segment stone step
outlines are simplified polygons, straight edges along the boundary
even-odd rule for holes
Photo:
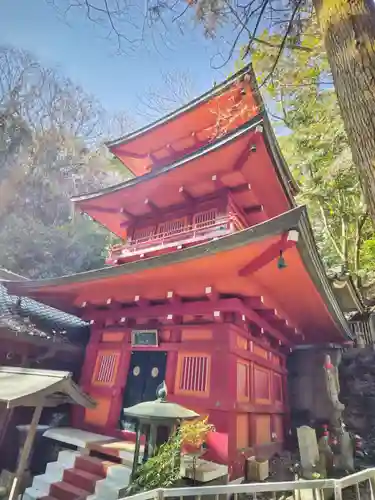
[[[51,484],[50,495],[55,497],[59,500],[82,500],[87,498],[91,493],[86,490],[79,488],[64,481]]]
[[[46,467],[45,474],[54,477],[56,481],[58,481],[62,480],[64,471],[67,467],[63,464],[58,462],[49,462]]]
[[[77,457],[75,461],[74,468],[86,471],[92,474],[100,476],[103,478],[106,477],[106,472],[108,467],[114,463],[110,462],[106,462],[95,457],[85,456],[82,455]]]
[[[122,484],[125,482],[129,482],[132,470],[130,468],[123,465],[113,465],[107,468],[107,479],[117,484]]]
[[[96,475],[84,470],[73,468],[71,469],[66,469],[64,472],[63,481],[85,490],[89,491],[90,493],[94,493],[97,481],[101,480],[102,476]]]
[[[101,480],[96,483],[95,494],[98,497],[104,497],[109,500],[115,500],[123,497],[126,489],[129,483],[129,480],[125,481],[121,484],[112,481],[107,478],[102,480]]]
[[[67,468],[70,468],[74,467],[75,461],[78,456],[80,456],[80,452],[75,450],[61,450],[58,455],[58,457],[57,462],[64,465],[66,469]]]
[[[40,475],[34,476],[33,481],[31,487],[36,489],[37,490],[43,491],[47,492],[44,494],[49,494],[51,484],[60,480],[59,478],[56,478],[47,474],[44,474]]]
[[[22,498],[24,500],[37,500],[42,498],[49,495],[49,491],[44,491],[38,490],[34,487],[30,487],[25,490],[25,491]]]

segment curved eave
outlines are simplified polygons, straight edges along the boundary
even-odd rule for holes
[[[116,203],[109,198],[118,192],[146,184],[160,177],[180,169],[187,168],[192,164],[204,158],[211,153],[216,154],[226,146],[232,147],[231,142],[246,140],[246,134],[254,133],[257,126],[262,125],[263,154],[268,154],[271,167],[274,171],[274,175],[277,180],[274,184],[275,190],[280,185],[280,195],[286,197],[286,201],[279,207],[277,214],[295,206],[294,195],[297,191],[295,183],[278,147],[272,128],[267,118],[260,114],[227,136],[218,140],[171,164],[160,169],[113,186],[102,189],[93,193],[83,194],[73,197],[72,200],[80,210],[85,212],[102,224],[106,225],[113,233],[123,237],[122,223],[125,219],[120,213],[120,207],[115,207]],[[256,156],[254,159],[248,158],[248,162],[254,161],[254,175],[259,175],[256,171]],[[101,205],[99,208],[89,205],[94,201],[99,201]],[[229,174],[228,169],[222,173]],[[109,224],[109,212],[111,219],[111,224]],[[104,210],[103,203],[108,207]],[[246,181],[252,183],[252,178]],[[243,144],[238,146],[243,149]],[[108,201],[103,198],[109,197]],[[232,164],[228,163],[228,167]]]
[[[265,129],[266,133],[264,134],[265,142],[270,154],[270,157],[274,159],[274,161],[277,166],[277,172],[283,185],[287,187],[288,191],[288,195],[295,196],[299,193],[300,190],[298,185],[292,175],[288,165],[283,155],[278,142],[272,126],[269,119],[267,114],[264,112],[263,119],[263,125]]]
[[[362,301],[358,291],[355,286],[350,276],[346,276],[346,277],[342,279],[336,278],[331,278],[332,287],[339,302],[342,310],[346,313],[352,313],[354,312],[362,314],[365,312],[365,307]]]
[[[290,230],[297,230],[300,236],[297,245],[297,249],[304,267],[338,331],[345,338],[351,338],[351,331],[335,297],[318,254],[305,208],[300,206],[286,213],[246,230],[194,247],[161,256],[121,265],[54,279],[24,282],[9,282],[5,283],[10,292],[36,297],[40,300],[48,300],[53,295],[58,302],[59,288],[63,294],[67,292],[78,295],[81,288],[95,282],[143,272],[195,260],[228,251],[261,241],[269,237],[280,235]]]
[[[263,115],[258,115],[232,133],[225,137],[215,141],[204,147],[199,149],[193,153],[177,161],[158,170],[156,170],[139,177],[135,177],[113,186],[106,187],[100,190],[94,192],[78,195],[71,198],[72,203],[76,203],[96,199],[137,185],[142,184],[154,178],[164,175],[173,170],[180,168],[193,161],[205,156],[211,152],[216,150],[244,135],[258,126],[263,124]]]
[[[106,146],[110,149],[115,146],[122,145],[127,143],[151,131],[151,130],[164,125],[179,117],[179,116],[192,110],[196,107],[208,101],[214,97],[221,94],[246,75],[251,69],[251,65],[248,65],[226,80],[187,104],[161,118],[142,128],[129,134],[127,134],[115,140],[105,142]]]
[[[24,277],[6,269],[2,268],[0,268],[0,280],[22,280],[26,280],[29,278]]]

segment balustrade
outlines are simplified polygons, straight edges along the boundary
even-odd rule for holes
[[[215,211],[212,211],[194,216],[192,224],[186,224],[187,218],[182,218],[161,223],[157,226],[137,229],[134,233],[134,237],[128,239],[127,243],[115,245],[110,249],[107,264],[113,264],[120,259],[124,259],[138,254],[154,252],[182,245],[189,245],[194,243],[198,243],[230,234],[243,228],[235,214],[229,214],[221,216],[217,216]]]

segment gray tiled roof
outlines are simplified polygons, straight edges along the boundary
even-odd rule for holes
[[[5,287],[0,282],[0,316],[9,316],[9,313],[16,312],[16,316],[27,318],[40,329],[47,333],[66,331],[66,336],[72,341],[85,341],[88,336],[88,324],[76,317],[28,298],[21,298],[9,295]],[[0,275],[0,280],[5,278],[5,276]]]

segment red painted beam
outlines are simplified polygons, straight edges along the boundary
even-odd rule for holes
[[[168,314],[178,315],[176,316],[213,314],[214,311],[227,312],[237,312],[242,315],[245,315],[248,321],[255,323],[288,347],[291,343],[284,335],[262,318],[255,312],[246,306],[241,299],[235,298],[231,299],[220,299],[216,301],[199,302],[163,305],[142,305],[134,307],[123,308],[120,310],[107,311],[97,310],[84,310],[84,318],[87,320],[104,321],[110,313],[111,319],[123,320],[121,318],[155,318],[159,317],[166,318]]]
[[[211,286],[209,286],[205,288],[205,293],[209,300],[212,301],[216,302],[221,299],[220,298],[219,293]]]
[[[195,203],[196,200],[195,199],[184,186],[182,186],[179,188],[179,192],[184,199],[186,203],[191,204]]]
[[[120,213],[124,214],[129,220],[133,221],[135,217],[135,216],[126,209],[123,206],[120,210]],[[126,223],[122,223],[121,226],[124,226],[122,225]]]
[[[248,276],[252,274],[265,266],[271,262],[279,256],[281,251],[282,252],[286,250],[295,246],[297,242],[294,234],[290,236],[290,233],[295,233],[295,231],[290,231],[289,233],[282,236],[279,241],[271,245],[261,254],[256,257],[245,266],[239,271],[239,275],[243,277]]]
[[[251,185],[248,183],[243,183],[245,184],[240,184],[236,186],[230,187],[229,188],[230,193],[233,194],[241,194],[243,193],[251,190]]]
[[[147,205],[152,213],[158,214],[160,211],[159,207],[157,207],[155,203],[148,199],[145,200],[145,205]]]
[[[82,209],[86,211],[95,211],[101,213],[115,214],[119,213],[120,210],[116,208],[104,207],[103,207],[96,205],[84,205]]]
[[[167,294],[167,299],[170,304],[177,304],[181,303],[181,299],[176,293],[172,291],[168,291]]]
[[[219,176],[215,175],[213,175],[211,179],[214,183],[218,189],[228,189],[228,188],[222,181]]]
[[[251,309],[256,310],[257,313],[261,310],[266,309],[266,307],[264,303],[264,300],[262,296],[258,297],[247,297],[243,299],[244,304]]]
[[[149,301],[148,300],[143,298],[138,295],[136,297],[135,295],[134,301],[137,306],[143,308],[148,306],[149,305]]]
[[[244,166],[250,155],[251,153],[252,155],[251,149],[251,145],[253,141],[249,142],[251,143],[246,144],[246,145],[240,154],[238,158],[234,164],[233,170],[236,171],[241,171]]]
[[[259,204],[255,205],[253,205],[244,207],[243,210],[246,215],[252,214],[254,213],[258,213],[263,211],[263,205]]]

